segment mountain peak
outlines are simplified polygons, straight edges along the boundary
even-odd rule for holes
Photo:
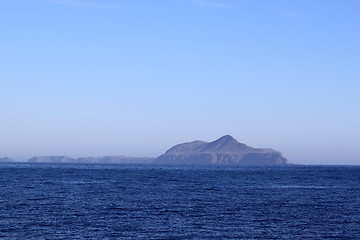
[[[224,142],[229,143],[234,142],[238,143],[238,141],[230,135],[225,135],[223,136],[213,142]]]
[[[226,135],[214,141],[207,144],[202,150],[204,152],[235,152],[243,150],[249,148],[249,147],[244,144],[240,143],[230,135]]]

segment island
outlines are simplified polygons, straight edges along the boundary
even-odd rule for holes
[[[265,165],[286,165],[291,164],[280,152],[271,149],[255,148],[251,147],[239,142],[230,135],[226,135],[212,142],[197,141],[176,145],[154,160],[154,163],[159,164],[166,164],[209,165]]]

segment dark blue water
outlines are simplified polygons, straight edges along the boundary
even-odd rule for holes
[[[81,165],[59,164],[21,164],[0,164],[0,238],[5,239],[176,239],[360,239],[360,167],[310,166],[276,167],[168,167],[124,165]]]

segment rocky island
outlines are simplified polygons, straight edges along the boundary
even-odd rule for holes
[[[229,135],[226,135],[212,142],[197,141],[176,145],[170,149],[164,154],[155,159],[153,163],[162,164],[199,164],[204,165],[210,164],[255,165],[281,165],[292,164],[279,152],[271,149],[253,148],[239,142]]]

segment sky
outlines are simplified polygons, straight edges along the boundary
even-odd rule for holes
[[[272,148],[281,151],[289,161],[300,164],[360,164],[360,0],[304,0],[298,1],[276,0],[92,0],[0,0],[0,157],[8,157],[23,161],[33,156],[56,155],[67,155],[72,157],[118,155],[157,157],[175,144],[197,140],[212,141],[226,134],[230,134],[239,141],[253,147]]]

